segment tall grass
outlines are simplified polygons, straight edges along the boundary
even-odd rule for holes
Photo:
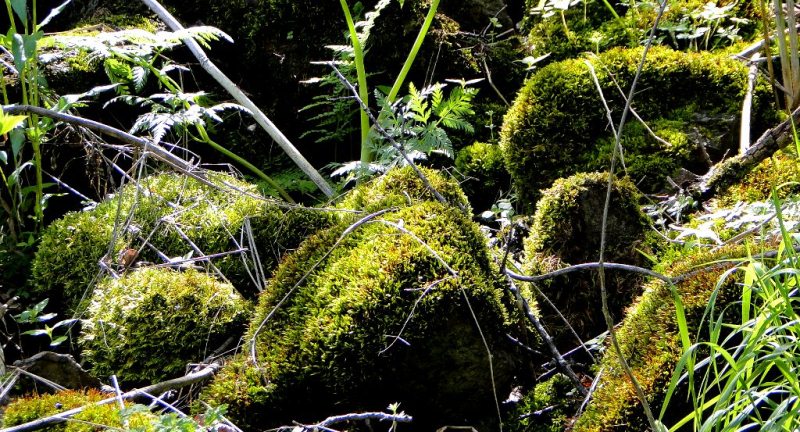
[[[792,431],[800,429],[800,300],[797,290],[800,285],[800,265],[795,247],[795,234],[788,231],[784,223],[777,194],[773,192],[773,199],[782,235],[776,253],[750,256],[720,279],[698,327],[703,336],[692,339],[679,296],[675,296],[679,331],[684,351],[671,380],[661,413],[664,417],[678,388],[685,388],[693,410],[674,424],[670,430],[686,430],[690,425],[694,431]],[[720,288],[734,272],[741,272],[743,282],[739,301],[723,306],[719,300]]]

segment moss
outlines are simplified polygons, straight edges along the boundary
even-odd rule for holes
[[[335,248],[330,248],[354,219],[311,237],[281,264],[261,298],[247,338],[255,338],[258,365],[252,364],[249,356],[241,357],[224,368],[202,396],[211,405],[227,404],[232,418],[238,425],[266,428],[292,421],[311,421],[338,412],[381,409],[391,402],[401,402],[404,410],[414,415],[416,427],[430,431],[435,425],[477,422],[495,418],[486,353],[465,300],[470,303],[493,354],[495,379],[499,394],[507,394],[512,376],[520,360],[504,335],[518,327],[510,300],[504,292],[503,283],[489,259],[482,234],[462,211],[428,200],[386,214],[380,219],[401,225],[426,243],[460,275],[454,279],[425,247],[407,235],[383,223],[371,223],[354,230]],[[274,308],[285,296],[286,300],[279,309]],[[331,255],[321,260],[330,249]]]
[[[436,201],[434,194],[426,187],[420,178],[412,168],[407,166],[393,169],[378,178],[360,185],[346,195],[337,207],[370,212],[391,207],[401,207],[408,206],[420,201]],[[469,209],[469,201],[455,180],[445,174],[435,170],[426,168],[420,168],[432,187],[436,190],[452,205]]]
[[[628,311],[627,315],[616,335],[623,352],[635,375],[648,397],[653,412],[658,412],[672,373],[682,353],[682,349],[677,329],[675,308],[670,289],[663,281],[654,281],[646,284],[644,293]],[[621,427],[627,430],[647,430],[647,424],[631,383],[622,370],[614,350],[609,346],[599,366],[603,371],[592,401],[575,425],[574,431],[603,431]],[[748,246],[730,246],[715,252],[698,250],[660,271],[673,276],[689,275],[675,286],[684,306],[691,335],[698,333],[698,325],[712,293],[721,277],[735,265],[735,260],[748,255]],[[728,276],[719,288],[716,304],[720,309],[738,298],[738,272]],[[672,411],[681,408],[671,406]]]
[[[748,173],[744,179],[729,187],[717,197],[717,206],[722,207],[732,206],[740,201],[748,202],[763,201],[768,201],[772,199],[772,187],[784,186],[778,189],[778,197],[782,199],[797,193],[800,188],[796,183],[800,181],[800,171],[796,154],[791,150],[787,149],[776,153],[770,158],[766,159]]]
[[[84,359],[89,363],[94,374],[101,377],[116,374],[127,386],[156,382],[182,375],[188,363],[199,362],[213,349],[217,348],[230,337],[238,338],[249,316],[248,305],[230,284],[222,283],[210,276],[191,269],[183,272],[169,269],[150,268],[130,272],[119,279],[108,278],[102,281],[94,292],[83,325],[80,340]]]
[[[599,256],[603,210],[607,192],[608,173],[582,173],[555,182],[551,188],[544,191],[534,216],[530,236],[524,241],[525,257],[523,267],[527,274],[544,274],[566,266],[596,261]],[[612,189],[608,218],[605,261],[641,265],[644,261],[637,249],[645,239],[650,220],[641,212],[639,205],[640,195],[628,180],[616,180]],[[587,271],[563,276],[545,281],[538,285],[541,291],[559,310],[581,337],[593,337],[605,328],[599,297],[600,290],[596,272]],[[619,314],[636,294],[639,278],[629,273],[606,271],[611,313]],[[574,340],[561,319],[551,308],[545,306],[542,310],[542,317],[556,339],[574,344]]]
[[[6,428],[19,425],[103,400],[108,398],[109,394],[104,394],[96,390],[77,391],[73,390],[67,390],[54,394],[34,395],[16,399],[4,409],[2,426]],[[82,432],[90,432],[112,428],[123,428],[123,423],[118,404],[114,403],[89,407],[66,422],[48,427],[43,430],[49,431]],[[155,431],[152,422],[155,416],[147,412],[139,412],[128,417],[128,428],[139,428],[143,431]]]
[[[501,133],[501,145],[521,203],[530,210],[539,196],[538,191],[554,180],[586,169],[594,161],[596,140],[610,137],[605,113],[587,65],[581,60],[567,60],[543,67],[528,80],[505,117]],[[662,118],[689,106],[696,115],[718,117],[736,114],[745,88],[747,70],[741,63],[725,56],[706,53],[683,53],[655,46],[649,53],[640,78],[636,98],[637,113],[646,120]],[[616,86],[611,78],[612,74],[622,88],[627,88],[641,59],[642,48],[611,50],[592,59],[601,86],[613,112],[620,112],[623,105]],[[753,133],[758,134],[771,118],[769,89],[764,82],[759,82],[755,94]]]
[[[561,432],[565,430],[568,419],[573,415],[577,408],[576,404],[577,400],[574,387],[567,377],[561,374],[557,374],[551,378],[543,382],[536,384],[535,388],[523,397],[509,415],[506,425],[511,432]]]
[[[498,145],[477,142],[459,151],[455,161],[455,165],[458,172],[464,179],[461,185],[475,209],[488,209],[500,196],[502,192],[508,192],[510,188],[510,177],[505,168],[502,151]]]
[[[237,237],[246,219],[250,220],[256,244],[261,250],[262,265],[267,275],[285,251],[296,247],[305,236],[331,223],[331,216],[319,211],[300,208],[285,210],[274,203],[256,197],[213,188],[193,179],[174,174],[162,174],[142,179],[139,189],[129,184],[118,194],[85,211],[69,213],[46,228],[32,265],[33,290],[37,295],[63,301],[67,309],[80,309],[82,299],[91,296],[92,280],[100,271],[99,264],[102,258],[107,266],[116,267],[118,253],[127,247],[140,248],[142,261],[163,262],[151,249],[141,247],[144,238],[169,257],[183,256],[192,250],[173,226],[162,221],[169,217],[206,254],[225,252],[236,248],[229,239],[232,234]],[[228,255],[215,260],[214,264],[244,293],[256,292],[239,255]],[[210,173],[210,179],[218,185],[226,183],[253,194],[256,188],[227,175]],[[116,223],[122,224],[131,213],[132,229],[117,233],[117,241],[112,246],[111,241]],[[110,258],[103,258],[110,247]],[[121,215],[117,222],[117,210]]]

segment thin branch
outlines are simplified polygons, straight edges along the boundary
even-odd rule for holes
[[[608,269],[616,270],[620,270],[637,273],[653,277],[661,280],[667,283],[674,283],[674,279],[664,275],[648,269],[632,265],[606,262],[602,263],[598,262],[593,262],[574,265],[541,275],[533,276],[527,276],[516,273],[506,267],[505,273],[513,279],[525,282],[539,282],[557,277],[563,275],[579,271],[599,269],[601,266]]]
[[[332,197],[334,193],[331,187],[285,136],[259,108],[232,82],[207,56],[200,46],[194,39],[187,37],[184,42],[197,59],[202,67],[242,105],[249,110],[258,124],[265,130],[296,164],[317,186],[327,197]],[[183,26],[156,0],[141,0],[154,12],[174,31],[184,30]]]
[[[40,429],[57,424],[65,422],[73,416],[82,412],[90,407],[109,404],[116,402],[120,398],[127,400],[133,399],[147,394],[160,393],[166,391],[184,387],[207,380],[214,375],[220,366],[216,363],[207,366],[197,372],[191,373],[186,376],[158,383],[139,389],[129,391],[118,396],[116,395],[98,402],[62,412],[51,416],[39,419],[19,425],[3,429],[3,432],[26,432]]]
[[[739,153],[744,154],[750,146],[750,135],[751,129],[750,127],[754,88],[758,74],[758,68],[757,61],[762,53],[756,52],[751,59],[751,63],[749,67],[747,87],[741,114],[740,138]]]
[[[405,413],[395,414],[391,414],[379,412],[367,412],[363,413],[355,413],[329,417],[322,421],[316,424],[306,425],[298,425],[302,431],[329,430],[330,426],[341,423],[355,421],[375,420],[389,422],[404,423],[408,423],[412,422],[413,418]],[[278,429],[284,429],[295,430],[295,426],[287,426]]]

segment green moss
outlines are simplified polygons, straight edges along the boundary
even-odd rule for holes
[[[346,195],[337,207],[370,212],[391,207],[401,207],[408,206],[420,201],[436,201],[436,197],[424,184],[420,178],[412,168],[407,166],[393,169],[378,178],[360,185]],[[456,181],[445,174],[438,171],[426,168],[420,168],[432,187],[438,191],[450,204],[469,210],[469,203],[467,198]]]
[[[179,271],[168,269],[149,268],[130,272],[118,279],[107,278],[100,283],[94,292],[83,323],[80,341],[84,360],[88,362],[95,375],[103,377],[115,374],[128,386],[157,382],[183,375],[187,364],[199,362],[213,350],[219,347],[230,337],[238,338],[249,316],[248,305],[230,284],[220,282],[210,276],[195,270]]]
[[[437,425],[486,421],[495,418],[486,353],[465,299],[470,303],[493,354],[495,381],[500,395],[510,390],[510,382],[520,358],[504,338],[519,322],[496,269],[490,262],[481,232],[462,211],[429,201],[408,206],[382,216],[380,220],[400,224],[425,242],[460,275],[455,279],[429,251],[409,235],[377,221],[357,228],[321,261],[354,218],[308,239],[297,252],[283,262],[260,299],[247,339],[255,338],[257,366],[245,355],[225,367],[202,396],[210,405],[227,404],[237,425],[265,428],[293,420],[310,421],[338,412],[380,409],[392,402],[401,402],[404,410],[414,415],[416,426],[429,431]],[[275,305],[286,296],[286,302],[276,310]],[[404,341],[395,341],[393,335],[400,335]]]
[[[546,381],[536,384],[535,388],[523,397],[511,412],[505,424],[510,432],[561,432],[565,430],[569,418],[573,415],[577,408],[576,404],[576,392],[573,385],[565,375],[557,374]]]
[[[616,335],[623,352],[635,375],[647,395],[653,412],[659,412],[661,403],[673,370],[683,352],[677,330],[675,306],[669,287],[661,281],[654,281],[646,284],[644,293],[628,311],[627,315]],[[647,430],[648,426],[631,383],[620,367],[619,360],[614,350],[609,346],[599,366],[603,371],[592,401],[575,425],[574,431],[603,431],[621,427],[627,430]],[[731,246],[713,253],[703,250],[698,250],[665,269],[659,269],[670,276],[690,275],[675,286],[685,308],[690,334],[697,334],[700,320],[711,296],[721,277],[735,265],[735,259],[749,255],[746,246]],[[738,272],[727,277],[718,290],[717,306],[721,308],[738,298]],[[679,411],[681,407],[670,407]]]
[[[524,241],[525,257],[523,268],[529,275],[543,274],[571,265],[597,261],[599,255],[603,209],[607,193],[608,173],[580,173],[566,179],[557,180],[551,188],[544,191],[534,216],[530,236]],[[606,261],[643,266],[644,260],[638,251],[649,227],[649,220],[641,211],[639,205],[640,195],[628,180],[616,180],[612,189],[607,228]],[[538,285],[541,291],[559,310],[581,337],[593,337],[605,328],[599,296],[600,289],[596,272],[586,271],[550,279]],[[640,279],[636,276],[626,272],[607,271],[607,284],[612,314],[619,314],[635,295]],[[563,339],[569,345],[574,345],[574,340],[560,316],[549,307],[543,307],[541,316],[557,340]]]
[[[505,168],[502,151],[498,145],[477,142],[459,151],[455,161],[455,165],[458,172],[464,179],[461,185],[474,208],[481,209],[488,209],[500,196],[501,192],[508,192],[510,188],[510,177]]]
[[[63,301],[67,309],[78,310],[82,299],[90,297],[93,279],[99,272],[101,259],[111,268],[118,268],[118,253],[128,246],[141,250],[140,260],[161,263],[161,259],[149,248],[141,246],[145,239],[169,257],[182,257],[192,250],[176,229],[176,225],[206,254],[225,252],[235,249],[230,239],[231,234],[237,238],[246,219],[250,221],[265,273],[269,273],[284,252],[295,247],[309,234],[331,223],[331,216],[315,210],[299,208],[286,210],[274,203],[257,197],[213,188],[193,179],[174,174],[162,174],[142,179],[139,189],[129,184],[118,194],[85,211],[69,213],[46,228],[32,265],[33,290],[38,295]],[[242,292],[251,293],[256,291],[239,256],[229,255],[217,259],[213,262]],[[255,187],[227,175],[210,173],[210,178],[217,184],[228,183],[251,194],[255,194]],[[132,229],[117,232],[117,242],[111,244],[115,223],[121,224],[132,214]],[[165,217],[176,224],[164,223]]]
[[[539,196],[539,191],[556,179],[584,170],[593,164],[596,156],[595,146],[599,138],[610,138],[606,115],[587,65],[581,60],[567,60],[543,67],[528,80],[505,117],[500,142],[521,203],[530,210]],[[746,82],[746,67],[739,62],[726,56],[704,53],[683,53],[655,46],[649,53],[638,84],[636,107],[638,114],[646,120],[663,118],[670,113],[681,112],[682,108],[691,107],[691,111],[702,116],[721,117],[737,114]],[[611,77],[623,88],[628,88],[641,58],[642,48],[612,50],[595,57],[592,61],[605,96],[613,112],[621,112],[623,105],[619,92]],[[753,130],[755,134],[764,128],[771,117],[769,88],[764,82],[759,82],[755,94]]]
[[[7,428],[57,414],[61,412],[80,407],[106,399],[110,396],[95,390],[78,391],[66,390],[55,394],[34,395],[16,399],[4,409],[2,427]],[[108,428],[123,428],[123,423],[118,403],[113,403],[89,407],[66,422],[48,427],[42,430],[53,431],[76,432],[91,432]],[[155,416],[149,413],[140,412],[129,416],[127,426],[149,432],[156,430],[151,424]]]
[[[753,169],[739,182],[730,186],[721,194],[717,198],[717,206],[724,207],[735,205],[739,201],[749,202],[762,201],[768,201],[772,199],[772,187],[784,186],[776,190],[780,199],[797,193],[800,188],[797,183],[800,182],[800,169],[796,154],[789,149],[775,153],[771,158],[766,159]]]

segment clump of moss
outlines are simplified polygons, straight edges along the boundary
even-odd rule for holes
[[[544,274],[566,266],[596,261],[599,255],[603,210],[607,194],[608,174],[598,173],[580,173],[566,179],[557,180],[551,188],[544,191],[534,216],[530,235],[524,242],[526,256],[523,267],[528,274]],[[615,180],[612,189],[606,233],[605,261],[638,265],[643,264],[643,259],[637,249],[643,243],[650,222],[639,207],[640,194],[628,180]],[[596,272],[580,272],[547,280],[538,285],[541,291],[560,311],[581,337],[593,337],[605,328],[599,296],[600,289]],[[606,271],[611,312],[618,314],[634,297],[639,278],[628,273]],[[563,336],[572,340],[561,318],[549,307],[543,307],[542,318],[549,326],[557,339]]]
[[[347,194],[343,200],[339,203],[338,207],[370,212],[391,207],[401,207],[408,206],[420,201],[436,201],[435,194],[425,186],[421,179],[410,166],[400,168],[396,168],[373,180],[362,184]],[[440,193],[453,206],[469,209],[469,202],[457,181],[448,176],[435,170],[422,167],[420,169],[434,189]]]
[[[551,64],[541,69],[529,79],[505,117],[501,133],[501,145],[521,203],[530,210],[539,196],[539,191],[556,179],[581,171],[595,163],[597,139],[610,137],[605,112],[585,61],[574,59]],[[705,116],[722,117],[736,114],[746,85],[746,67],[728,56],[706,53],[685,53],[655,46],[649,53],[640,77],[636,99],[637,113],[646,120],[663,118],[686,107]],[[642,48],[610,50],[592,59],[600,84],[613,112],[620,112],[624,106],[614,80],[623,88],[628,88],[642,56]],[[755,93],[753,132],[759,134],[771,118],[769,89],[765,82],[759,80]]]
[[[510,413],[506,425],[511,432],[563,432],[566,428],[567,419],[573,415],[576,410],[576,402],[580,403],[576,390],[567,377],[561,374],[557,374],[551,378],[538,384],[521,399]]]
[[[772,199],[772,187],[784,185],[777,190],[779,198],[785,198],[798,192],[800,179],[800,165],[798,165],[797,155],[792,151],[787,149],[776,153],[770,158],[766,159],[753,169],[740,181],[729,187],[717,197],[717,206],[722,207],[732,206],[740,201],[748,202],[763,201],[768,201]]]
[[[646,284],[644,293],[629,309],[626,317],[616,334],[625,357],[648,398],[653,412],[659,412],[673,370],[682,354],[682,349],[677,327],[675,307],[670,287],[662,281],[654,281]],[[682,300],[691,334],[698,333],[698,325],[713,291],[717,290],[716,305],[721,308],[738,298],[739,273],[729,274],[722,284],[718,285],[720,278],[736,264],[735,260],[748,255],[748,246],[729,246],[716,252],[696,250],[661,271],[670,276],[688,275],[674,286]],[[626,430],[645,430],[649,428],[632,384],[623,371],[615,351],[609,346],[599,366],[603,371],[592,400],[584,414],[579,418],[573,431],[602,431],[623,425]]]
[[[33,287],[36,294],[61,300],[71,310],[80,309],[82,298],[90,296],[91,282],[100,271],[99,261],[111,250],[105,265],[116,266],[118,253],[127,247],[139,248],[141,261],[162,262],[160,258],[148,248],[142,246],[144,238],[169,257],[182,257],[192,250],[176,227],[180,227],[184,234],[207,255],[236,249],[229,236],[238,236],[246,220],[250,221],[257,247],[269,249],[269,253],[262,249],[260,256],[265,273],[269,273],[284,252],[295,247],[309,234],[331,223],[331,216],[317,210],[298,208],[287,210],[275,203],[259,198],[254,187],[225,174],[209,173],[211,181],[218,185],[229,184],[247,193],[231,193],[229,188],[217,189],[190,178],[175,174],[161,174],[145,178],[137,185],[127,185],[116,195],[85,211],[69,213],[46,228],[32,266]],[[239,255],[220,257],[213,262],[242,292],[256,292]],[[130,214],[133,229],[117,230],[115,243],[111,245],[117,223],[122,224]]]
[[[250,356],[241,357],[224,368],[202,395],[210,405],[228,404],[231,417],[240,425],[277,426],[292,420],[309,421],[339,412],[378,409],[392,402],[401,402],[404,410],[414,415],[416,426],[429,431],[437,425],[490,420],[495,418],[492,387],[485,350],[470,311],[474,312],[493,355],[494,379],[500,394],[508,391],[519,360],[515,348],[505,341],[505,334],[519,327],[512,301],[504,292],[503,283],[488,256],[484,240],[476,225],[461,211],[429,200],[396,210],[351,232],[335,248],[331,248],[354,218],[310,238],[281,264],[262,296],[246,339],[255,339],[257,364],[252,364]],[[455,278],[426,247],[403,230],[413,232],[459,274]],[[403,231],[389,224],[401,224]],[[285,297],[282,307],[274,308]]]
[[[67,390],[54,394],[33,395],[17,399],[10,403],[4,410],[2,421],[2,426],[6,428],[19,425],[65,411],[95,403],[111,396],[92,389],[83,391]],[[148,432],[155,430],[152,423],[155,415],[145,412],[138,412],[127,417],[128,423],[124,426],[118,403],[90,406],[63,423],[45,428],[49,431],[80,432],[91,432],[105,428],[121,428],[125,426]]]
[[[130,272],[118,279],[107,278],[99,284],[92,297],[82,329],[80,340],[84,358],[91,366],[92,371],[100,377],[115,374],[126,384],[144,384],[182,375],[187,363],[202,361],[208,350],[217,348],[229,337],[238,337],[249,317],[248,303],[229,284],[220,282],[210,276],[191,269],[183,272],[169,269],[149,268]]]
[[[465,178],[461,185],[475,209],[487,209],[500,197],[500,193],[510,189],[510,176],[505,168],[502,151],[498,145],[477,142],[459,151],[455,161],[455,165],[458,173]]]

